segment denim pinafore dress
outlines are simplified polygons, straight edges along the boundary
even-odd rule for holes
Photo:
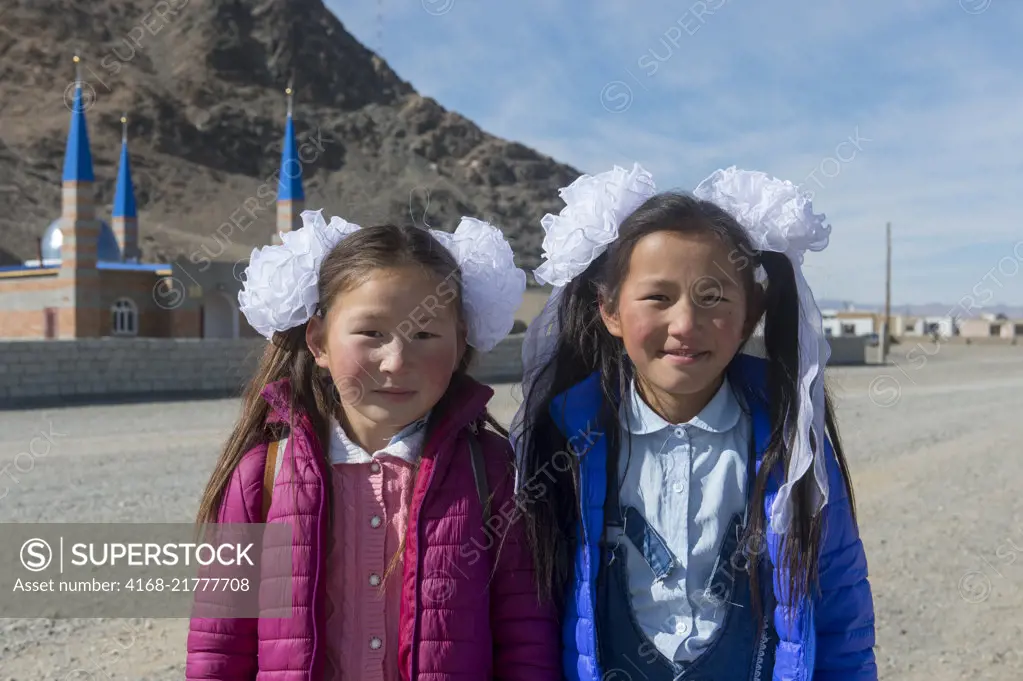
[[[621,506],[616,473],[613,477],[616,484],[609,484],[605,504],[605,531],[601,542],[603,558],[598,572],[596,612],[599,663],[606,679],[630,679],[634,681],[766,681],[771,679],[778,640],[772,617],[776,603],[772,580],[773,570],[766,551],[759,555],[758,572],[761,594],[761,617],[754,619],[749,572],[749,548],[742,543],[756,468],[755,440],[751,437],[746,513],[734,515],[728,525],[710,582],[704,592],[727,609],[722,627],[709,647],[694,661],[677,662],[662,655],[639,625],[632,606],[627,572],[626,547],[607,541],[607,528],[623,528],[624,534],[642,554],[657,577],[665,576],[674,563],[674,557],[663,540],[649,525],[636,508]]]

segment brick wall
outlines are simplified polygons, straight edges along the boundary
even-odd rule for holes
[[[99,339],[0,342],[0,407],[18,407],[67,401],[87,401],[91,398],[145,398],[158,395],[186,396],[239,394],[256,366],[267,341],[261,338],[254,340],[103,338]],[[490,353],[479,358],[472,372],[479,380],[486,382],[516,381],[521,375],[521,335],[508,338]]]
[[[43,309],[37,310],[0,310],[0,338],[14,338],[37,339],[45,337],[45,313]]]
[[[0,338],[16,339],[45,338],[45,308],[59,309],[66,306],[71,296],[71,290],[67,281],[59,277],[56,270],[29,273],[16,277],[6,277],[0,280]]]
[[[82,326],[81,316],[84,311],[73,307],[75,279],[62,276],[57,270],[0,279],[0,339],[43,339],[45,335],[45,308],[57,309],[57,334],[65,337]],[[118,298],[128,298],[135,303],[138,315],[138,335],[144,337],[170,337],[172,333],[172,310],[154,296],[154,287],[160,278],[152,272],[137,271],[96,270],[96,277],[89,285],[98,288],[98,304],[92,308],[96,320],[87,320],[93,326],[98,325],[98,336],[111,335],[111,307]],[[179,321],[179,333],[187,337],[198,336],[197,310],[190,310]]]
[[[126,298],[133,302],[137,310],[138,336],[145,337],[165,338],[171,336],[171,311],[158,305],[153,290],[160,278],[150,271],[139,271],[101,270],[101,333],[109,336],[112,332],[112,308],[117,299]]]

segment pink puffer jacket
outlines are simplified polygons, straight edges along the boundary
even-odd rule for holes
[[[467,429],[479,421],[494,391],[465,377],[452,387],[455,396],[424,448],[412,502],[404,557],[399,656],[404,681],[482,681],[492,679],[539,681],[561,679],[559,630],[552,604],[539,604],[534,581],[533,563],[513,499],[512,449],[507,440],[490,431],[478,430],[492,496],[490,532],[483,527],[481,507],[471,465]],[[324,553],[327,512],[321,449],[305,417],[299,413],[274,486],[267,522],[293,524],[291,575],[263,574],[262,581],[291,578],[293,615],[290,619],[191,619],[187,645],[186,679],[190,681],[314,681],[322,676],[323,648]],[[267,451],[265,443],[245,453],[226,490],[219,517],[221,523],[259,523],[262,511],[262,483]],[[288,422],[288,383],[284,380],[266,387],[262,395],[271,406],[272,420]],[[491,558],[499,557],[495,571]]]

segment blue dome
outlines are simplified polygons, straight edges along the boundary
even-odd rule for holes
[[[122,258],[120,249],[115,235],[111,228],[106,222],[100,221],[101,227],[97,246],[97,260],[104,262],[121,262]],[[63,235],[60,227],[61,219],[59,218],[49,225],[42,236],[42,244],[41,248],[43,261],[60,260],[63,241]]]

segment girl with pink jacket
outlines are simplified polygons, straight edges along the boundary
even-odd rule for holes
[[[233,619],[193,618],[189,626],[187,680],[308,681],[351,679],[360,681],[529,680],[561,679],[559,631],[552,604],[539,598],[532,556],[515,510],[513,454],[504,430],[486,412],[493,391],[466,375],[475,350],[487,352],[509,332],[526,283],[499,229],[466,217],[454,233],[388,225],[360,228],[335,217],[327,224],[319,212],[305,211],[301,230],[282,234],[283,244],[253,251],[239,305],[251,325],[271,341],[245,397],[242,416],[218,462],[201,500],[200,523],[290,523],[292,534],[290,574],[275,574],[272,563],[261,573],[261,584],[291,580],[291,618]]]

